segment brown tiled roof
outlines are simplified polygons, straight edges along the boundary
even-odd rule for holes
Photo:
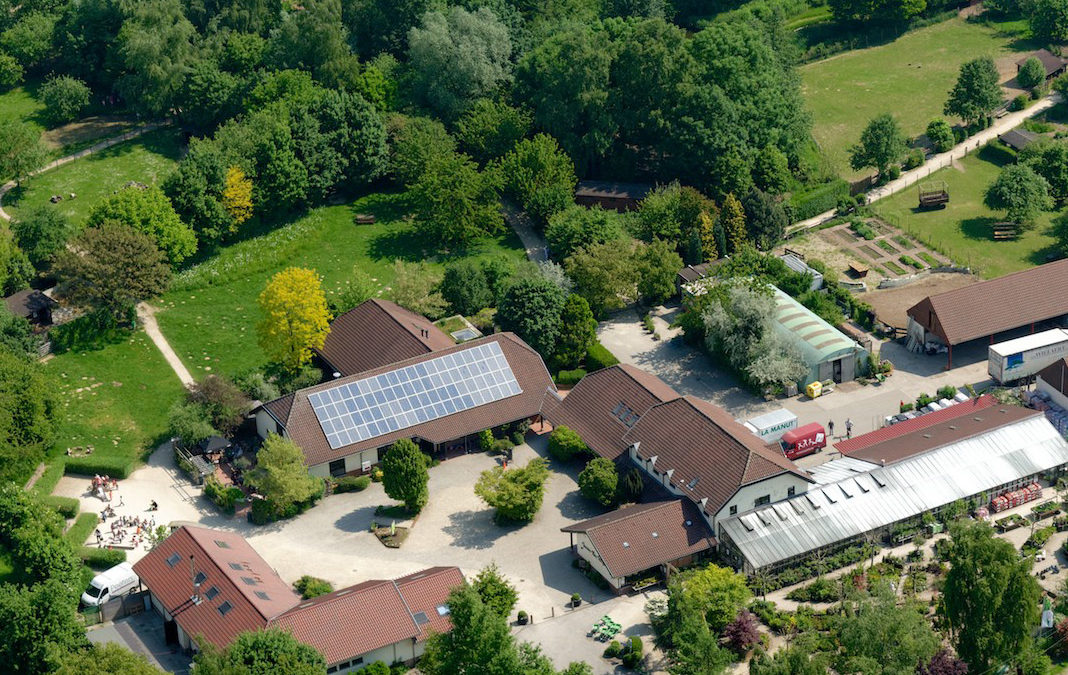
[[[318,350],[321,357],[344,376],[366,371],[424,354],[454,346],[456,342],[427,319],[386,300],[371,299],[334,318],[323,347]]]
[[[1043,48],[1038,50],[1016,62],[1017,68],[1022,67],[1025,62],[1032,57],[1037,59],[1042,63],[1047,77],[1065,67],[1065,60],[1051,53],[1047,49]]]
[[[5,306],[13,315],[25,318],[28,318],[41,309],[58,306],[56,302],[39,290],[33,289],[25,289],[9,296],[4,299]]]
[[[1042,369],[1037,375],[1045,382],[1062,394],[1068,396],[1068,358],[1057,361]]]
[[[1014,129],[999,135],[997,138],[1010,147],[1018,151],[1022,150],[1031,144],[1038,138],[1037,134],[1021,129]]]
[[[972,412],[941,419],[925,426],[912,426],[905,429],[903,433],[845,454],[851,457],[877,464],[889,464],[980,435],[1009,424],[1043,414],[1039,411],[1015,406],[1002,406],[995,402]],[[923,417],[889,427],[892,431],[911,422],[919,422]],[[966,403],[949,409],[962,408],[966,410],[972,406]],[[937,415],[942,410],[929,415]]]
[[[599,455],[614,460],[625,450],[626,445],[621,439],[628,429],[612,412],[621,403],[640,416],[655,404],[678,398],[679,394],[657,377],[628,364],[619,364],[590,374],[581,379],[559,405],[546,405],[541,412],[555,426],[566,426],[576,431],[587,445]]]
[[[948,344],[954,345],[978,338],[1062,316],[1068,313],[1068,258],[928,297],[911,307],[906,313],[915,321],[940,337]]]
[[[657,457],[653,468],[661,475],[673,469],[670,482],[695,502],[708,499],[703,511],[713,517],[740,487],[787,471],[805,480],[813,480],[781,454],[769,448],[723,410],[706,401],[689,395],[654,406],[645,413],[623,438],[627,446],[638,443],[638,455],[642,460]]]
[[[834,449],[842,454],[877,463],[884,459],[889,463],[903,459],[908,456],[886,457],[883,451],[877,450],[881,445],[912,433],[935,425],[941,422],[976,413],[996,404],[996,400],[992,396],[984,395],[983,396],[889,426],[883,427],[874,431],[835,443]]]
[[[270,620],[296,605],[300,598],[255,551],[243,537],[234,533],[184,525],[132,566],[142,582],[174,617],[179,626],[189,635],[221,647],[230,643],[239,633],[266,627]],[[190,601],[193,591],[190,555],[195,556],[195,569],[206,576],[200,587],[201,602],[195,605]],[[232,607],[224,616],[218,609],[226,602]],[[176,555],[178,560],[172,567],[167,561]]]
[[[457,567],[435,567],[395,580],[372,580],[303,602],[275,619],[271,624],[290,631],[296,639],[314,647],[323,653],[328,665],[335,664],[406,639],[420,641],[425,639],[430,631],[445,632],[452,628],[447,615],[439,614],[437,607],[444,606],[451,589],[464,583],[464,578]]]
[[[589,536],[599,556],[614,577],[623,577],[712,548],[716,543],[705,521],[700,515],[696,506],[686,499],[672,499],[667,501],[630,506],[578,523],[560,529],[564,532],[582,532]]]
[[[278,399],[265,403],[262,407],[266,410],[277,420],[284,425],[288,419],[291,411],[295,396],[294,392],[285,395]]]
[[[539,354],[513,333],[499,333],[413,358],[304,389],[295,392],[288,416],[280,420],[288,435],[304,451],[306,464],[311,466],[328,462],[365,450],[382,447],[402,438],[419,438],[435,443],[450,441],[485,429],[536,415],[540,412],[546,391],[556,391],[551,378]],[[487,342],[497,342],[510,366],[522,391],[516,395],[335,449],[331,448],[308,399],[310,394],[448,354],[462,351]],[[276,403],[264,404],[269,410]]]

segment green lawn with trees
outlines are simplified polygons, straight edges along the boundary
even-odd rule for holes
[[[233,374],[264,365],[266,358],[257,344],[255,326],[260,316],[255,300],[273,274],[289,266],[310,268],[322,276],[328,302],[335,301],[352,282],[354,268],[369,276],[376,290],[394,283],[394,260],[426,261],[436,271],[450,258],[470,257],[477,260],[503,258],[515,264],[525,259],[525,251],[512,231],[480,241],[450,256],[441,255],[403,219],[406,209],[403,194],[371,194],[348,205],[322,207],[272,232],[233,244],[203,262],[177,274],[171,288],[158,302],[160,329],[196,378],[211,372]],[[374,213],[378,222],[370,225],[354,225],[355,213]]]
[[[165,176],[173,170],[179,157],[181,146],[181,133],[174,129],[163,129],[101,151],[25,181],[21,191],[14,190],[4,198],[4,209],[16,219],[23,209],[48,205],[51,195],[61,195],[65,199],[52,207],[80,225],[94,206],[128,182],[133,181],[151,185],[160,183]],[[70,192],[78,196],[73,201],[68,198]]]
[[[987,147],[959,162],[959,168],[947,168],[933,173],[929,179],[946,181],[951,199],[944,209],[922,211],[917,208],[917,187],[909,188],[873,205],[876,213],[960,264],[974,268],[983,278],[993,278],[1043,263],[1052,252],[1055,241],[1050,231],[1050,225],[1057,213],[1045,211],[1040,213],[1033,228],[1022,232],[1017,239],[994,241],[992,233],[993,224],[1007,220],[1004,212],[991,210],[984,203],[985,193],[1011,158],[1005,151],[995,147]]]
[[[1024,21],[993,21],[988,26],[957,18],[913,31],[888,44],[845,53],[801,67],[805,103],[813,120],[813,135],[835,170],[844,177],[858,177],[867,172],[850,172],[848,148],[857,142],[870,120],[883,113],[891,112],[897,119],[905,135],[911,137],[921,134],[932,119],[943,115],[943,106],[964,62],[982,56],[998,57],[1036,48],[1026,39],[1030,33]]]
[[[43,131],[43,121],[41,117],[45,108],[44,104],[36,98],[33,91],[34,87],[30,85],[16,87],[0,93],[0,122],[17,121],[34,125],[39,131]]]

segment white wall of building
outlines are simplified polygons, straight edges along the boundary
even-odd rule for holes
[[[615,588],[618,589],[624,585],[625,579],[615,578],[604,564],[587,534],[577,532],[572,534],[576,550],[580,556],[584,559],[605,579]]]
[[[1036,380],[1036,389],[1048,394],[1052,403],[1063,409],[1068,410],[1068,398],[1063,394],[1054,386],[1046,382],[1039,376]]]
[[[268,414],[265,410],[261,409],[256,412],[256,422],[257,432],[260,438],[266,439],[270,433],[279,433],[279,428],[275,419]]]

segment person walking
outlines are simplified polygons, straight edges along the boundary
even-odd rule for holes
[[[833,438],[834,434],[834,424],[833,420],[829,420],[827,427],[828,429],[828,435],[829,437]]]
[[[850,418],[847,418],[846,423],[846,435],[847,439],[851,439],[852,427],[853,429],[853,424]]]

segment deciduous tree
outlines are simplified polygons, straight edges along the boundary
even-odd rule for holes
[[[647,306],[657,305],[675,294],[675,277],[682,265],[682,260],[671,243],[655,238],[651,243],[638,246],[633,260],[638,272],[637,289],[640,300]]]
[[[84,627],[77,612],[77,602],[73,589],[57,578],[29,586],[6,585],[0,596],[0,657],[9,671],[32,674],[53,672],[59,668],[66,654],[82,648],[86,642]]]
[[[991,209],[1004,210],[1009,220],[1026,228],[1033,227],[1041,211],[1052,208],[1052,201],[1049,194],[1049,183],[1027,165],[1014,164],[1004,167],[996,180],[988,187],[984,196],[984,204]]]
[[[545,134],[537,134],[533,138],[522,140],[500,160],[499,169],[503,191],[514,198],[539,226],[544,227],[553,214],[560,212],[573,202],[573,193],[577,181],[572,161],[552,137]]]
[[[195,57],[194,41],[197,31],[185,17],[179,0],[146,0],[129,5],[127,17],[118,33],[113,58],[118,57],[122,65],[122,73],[117,84],[125,99],[143,114],[155,116],[164,115],[178,102],[177,98],[182,89],[187,68]]]
[[[26,359],[6,350],[0,350],[0,480],[13,480],[22,484],[41,460],[53,441],[54,435],[54,424],[59,404],[56,395],[56,384],[35,361]]]
[[[201,246],[208,246],[219,242],[235,231],[233,219],[223,202],[223,195],[228,171],[226,158],[220,143],[194,138],[190,142],[187,152],[175,171],[164,180],[161,187],[171,201],[180,218],[192,228]]]
[[[884,113],[872,119],[861,135],[859,144],[850,147],[850,167],[858,171],[867,167],[875,168],[880,176],[884,176],[891,165],[897,163],[904,154],[907,148],[906,140],[895,118],[890,113]]]
[[[296,372],[311,358],[311,349],[322,347],[329,330],[329,313],[319,277],[313,270],[291,267],[278,273],[271,278],[258,299],[262,317],[257,326],[260,346],[271,361],[278,363],[291,372]]]
[[[94,644],[84,649],[67,652],[63,655],[55,675],[158,675],[161,671],[149,662],[145,656],[133,652],[115,643],[107,643],[103,645]]]
[[[548,451],[551,457],[563,462],[567,462],[578,456],[584,455],[590,452],[588,448],[577,432],[564,425],[555,426],[548,441]]]
[[[936,152],[941,153],[949,151],[954,145],[954,138],[952,129],[947,121],[941,118],[938,118],[931,121],[926,128],[926,134],[928,139],[932,144]]]
[[[518,593],[513,585],[504,577],[494,562],[479,571],[471,583],[486,608],[500,617],[507,619],[518,600]]]
[[[447,119],[456,120],[476,99],[491,95],[503,84],[511,80],[511,41],[507,28],[487,6],[471,11],[459,6],[454,6],[445,11],[429,11],[424,15],[420,26],[408,32],[408,56],[417,81],[417,87],[429,106]]]
[[[967,123],[973,123],[990,115],[1001,104],[1003,97],[999,82],[998,72],[992,57],[981,57],[962,64],[957,80],[944,107],[944,114],[959,117]]]
[[[397,181],[404,186],[412,186],[421,178],[427,167],[433,159],[454,157],[456,148],[456,141],[439,121],[425,117],[408,117],[396,114],[390,121],[391,154],[392,172]]]
[[[322,486],[321,479],[310,476],[304,463],[304,453],[292,440],[272,433],[265,440],[257,455],[257,467],[245,473],[246,481],[259,492],[283,509],[290,505],[307,501],[317,494]]]
[[[427,675],[508,675],[521,672],[518,652],[506,621],[483,602],[477,590],[471,585],[465,584],[451,590],[447,603],[452,627],[449,632],[433,634],[427,641],[425,652],[420,663],[420,670]]]
[[[50,206],[39,206],[26,209],[12,222],[11,228],[18,245],[27,255],[32,263],[39,268],[47,266],[55,254],[60,251],[74,232],[74,227],[62,212]]]
[[[581,494],[587,498],[603,506],[610,506],[615,502],[618,483],[618,476],[615,465],[612,461],[601,457],[595,457],[588,462],[583,470],[579,475],[577,481]]]
[[[744,209],[740,201],[732,194],[728,194],[725,199],[720,213],[720,217],[727,240],[729,252],[733,254],[745,248],[747,244],[746,233],[746,225]]]
[[[949,567],[939,610],[948,624],[950,636],[958,654],[969,665],[969,672],[984,672],[995,664],[1015,662],[1031,645],[1033,628],[1038,622],[1040,588],[1031,573],[1031,559],[1022,559],[1010,543],[994,536],[990,527],[984,523],[958,523],[951,528],[952,541],[948,558]]]
[[[165,257],[151,236],[114,221],[103,221],[97,226],[88,228],[72,240],[70,246],[59,251],[54,258],[54,271],[59,283],[59,294],[74,304],[105,312],[122,321],[137,303],[161,294],[169,283],[171,272]]]
[[[393,265],[393,281],[387,293],[390,300],[407,309],[432,319],[440,318],[449,306],[438,289],[442,277],[441,273],[424,262],[407,262],[397,258]]]
[[[789,166],[788,159],[785,154],[774,145],[767,145],[756,155],[753,170],[753,179],[758,189],[774,194],[781,194],[787,190],[791,176]]]
[[[1024,10],[1028,17],[1030,26],[1035,37],[1043,44],[1057,44],[1068,40],[1068,4],[1062,0],[1038,0],[1024,5],[1012,4],[1013,9],[1019,8]],[[1045,74],[1043,69],[1043,78]]]
[[[843,670],[890,674],[914,672],[917,664],[927,662],[939,648],[940,640],[919,608],[909,603],[899,606],[893,593],[889,588],[877,589],[875,597],[858,602],[853,611],[842,615],[837,626],[843,652],[841,659]]]
[[[625,236],[623,225],[625,219],[618,212],[603,209],[598,206],[589,208],[576,204],[572,204],[552,215],[545,230],[545,235],[551,255],[558,260],[563,260],[580,249],[593,245],[620,239]]]
[[[428,458],[410,439],[401,439],[391,445],[380,462],[380,467],[383,472],[382,481],[386,494],[392,498],[403,502],[409,512],[416,513],[426,505],[429,495],[427,486],[429,478],[427,468]]]
[[[243,632],[225,649],[215,648],[209,642],[194,658],[196,672],[206,675],[269,675],[280,672],[295,675],[318,675],[326,670],[326,663],[321,653],[311,646],[301,643],[288,632],[278,628],[270,628],[262,630]]]
[[[19,186],[22,180],[44,163],[46,156],[46,151],[40,139],[40,134],[27,124],[14,120],[0,121],[0,177],[13,178]]]
[[[1019,69],[1017,75],[1017,81],[1020,86],[1026,89],[1030,89],[1042,83],[1045,79],[1046,73],[1045,68],[1037,57],[1032,56],[1026,59],[1022,66]],[[1068,7],[1067,4],[1062,6]]]
[[[14,87],[22,82],[24,73],[22,68],[15,57],[0,50],[0,90],[5,90]]]
[[[627,300],[634,299],[637,293],[638,270],[634,264],[634,240],[619,240],[588,246],[575,252],[564,261],[565,270],[575,284],[575,291],[587,300],[595,317],[603,317],[609,312],[622,308]]]
[[[1019,154],[1019,162],[1028,166],[1048,182],[1050,196],[1059,204],[1064,204],[1068,199],[1068,142],[1061,141],[1041,142],[1030,145]]]
[[[495,510],[495,518],[499,523],[516,522],[528,522],[532,520],[541,506],[544,496],[544,485],[549,476],[546,460],[539,458],[533,458],[522,468],[511,467],[507,469],[499,466],[482,472],[474,488],[476,494]]]
[[[709,626],[713,631],[721,631],[729,622],[735,618],[751,597],[751,593],[748,587],[744,576],[728,568],[712,564],[677,577],[681,593],[686,600],[691,601],[702,611]]]
[[[90,90],[85,83],[68,75],[52,76],[43,84],[39,93],[40,99],[45,105],[46,115],[53,124],[63,124],[76,120],[84,109],[89,103]]]
[[[506,103],[485,98],[475,101],[457,123],[457,136],[465,151],[482,165],[511,151],[518,142],[526,136],[531,126],[530,114],[525,110],[511,106]]]
[[[231,166],[227,171],[222,196],[222,204],[231,219],[233,231],[252,216],[253,210],[252,194],[253,188],[252,182],[241,168],[236,166]]]
[[[553,353],[560,330],[560,314],[565,302],[564,293],[549,280],[541,278],[522,279],[508,287],[499,303],[496,319],[502,330],[514,332],[545,358],[549,358]]]
[[[480,173],[476,165],[465,155],[454,154],[431,158],[419,178],[412,187],[411,196],[416,210],[417,228],[428,242],[436,242],[445,247],[464,247],[482,237],[499,232],[503,224],[495,182],[489,174]]]
[[[179,263],[197,251],[197,237],[189,226],[182,222],[166,195],[156,186],[143,187],[133,184],[116,192],[92,208],[87,219],[87,226],[94,227],[106,221],[114,221],[150,236],[173,264]]]
[[[484,308],[494,304],[494,298],[482,266],[478,261],[467,258],[462,258],[446,265],[441,285],[441,293],[454,312],[464,315],[472,315]]]

